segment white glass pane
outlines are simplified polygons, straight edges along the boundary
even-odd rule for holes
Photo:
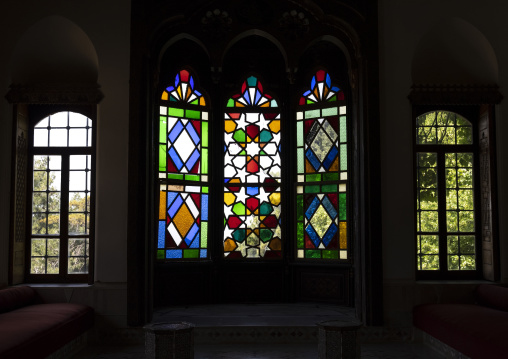
[[[48,130],[46,129],[35,129],[34,132],[34,147],[47,147],[48,145]]]
[[[66,147],[67,145],[67,130],[65,129],[51,129],[50,132],[50,137],[49,146],[52,147]]]
[[[68,112],[60,112],[50,116],[50,126],[53,127],[67,127],[68,123]]]
[[[40,121],[39,122],[35,127],[36,128],[40,128],[44,127],[47,128],[49,124],[49,117],[47,117],[45,118]]]
[[[49,190],[54,191],[60,191],[61,189],[61,172],[59,171],[50,171],[49,174]]]
[[[86,176],[86,172],[84,171],[70,171],[69,176],[69,191],[83,191],[87,189],[86,182],[87,177]]]
[[[86,127],[87,123],[87,117],[81,114],[73,112],[69,112],[69,126],[72,127]]]
[[[89,127],[88,134],[87,146],[90,147],[92,146],[92,129],[90,128]]]
[[[54,170],[60,170],[61,168],[61,156],[49,156],[49,169]]]
[[[69,146],[72,147],[85,147],[87,144],[87,131],[84,127],[83,129],[70,129],[69,132]]]
[[[78,169],[86,169],[87,167],[87,155],[71,155],[70,158],[70,162],[69,167],[71,170]]]

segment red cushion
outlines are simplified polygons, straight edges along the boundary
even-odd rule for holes
[[[6,313],[0,315],[0,357],[4,359],[11,358],[44,358],[93,326],[93,309],[85,305],[65,303],[41,304],[29,306]]]
[[[478,304],[492,308],[508,312],[508,287],[502,287],[495,285],[491,285],[483,284],[476,287],[475,297],[478,303]]]
[[[413,314],[413,322],[415,326],[441,341],[471,358],[487,358],[491,359],[507,357],[508,349],[508,312],[501,311],[476,305],[460,304],[426,304],[415,307]]]
[[[30,287],[26,286],[22,286],[18,287],[11,287],[0,290],[0,313],[6,312],[26,306],[31,304],[35,301],[36,293],[34,289]]]

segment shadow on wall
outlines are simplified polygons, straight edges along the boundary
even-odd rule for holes
[[[23,84],[82,83],[96,84],[98,77],[98,57],[92,42],[82,29],[70,20],[60,16],[50,16],[39,21],[29,28],[20,39],[14,51],[11,61],[12,84]]]
[[[412,64],[412,76],[413,84],[454,84],[463,85],[468,84],[495,85],[498,81],[498,62],[493,48],[485,36],[475,27],[469,23],[459,18],[448,18],[435,23],[431,28],[421,39],[416,48]]]

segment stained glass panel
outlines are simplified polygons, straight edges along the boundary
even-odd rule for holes
[[[297,257],[303,259],[348,259],[347,218],[347,194],[346,187],[348,166],[347,159],[347,110],[343,91],[332,85],[331,76],[323,70],[319,70],[311,80],[310,89],[304,93],[299,102],[299,109],[296,115],[297,149]]]
[[[195,87],[194,80],[187,70],[183,70],[176,76],[174,86],[169,87],[162,93],[159,114],[159,178],[165,178],[198,181],[208,181],[208,115],[205,98]]]
[[[162,185],[160,193],[157,249],[157,254],[159,259],[169,259],[204,258],[208,258],[208,253],[207,249],[208,245],[208,187],[194,186],[166,185]]]
[[[281,205],[281,194],[278,185],[281,181],[281,159],[280,148],[281,124],[276,100],[264,92],[260,81],[255,77],[250,77],[242,84],[241,93],[233,96],[228,102],[224,122],[224,181],[226,185],[224,192],[224,256],[230,258],[281,258],[282,242],[280,221]]]
[[[347,247],[347,206],[345,194],[337,194],[337,184],[333,185],[324,185],[302,186],[297,186],[297,258],[306,258],[343,259],[348,259]]]

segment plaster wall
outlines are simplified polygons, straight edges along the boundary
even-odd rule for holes
[[[98,314],[120,316],[119,322],[125,323],[126,307],[126,282],[127,270],[126,245],[128,142],[128,116],[130,37],[130,2],[125,0],[111,0],[105,1],[93,0],[82,2],[61,0],[53,1],[37,1],[23,2],[8,0],[0,3],[0,41],[2,48],[0,59],[0,119],[2,126],[0,132],[0,167],[2,171],[0,178],[0,287],[7,284],[10,193],[12,130],[12,108],[3,97],[8,91],[12,81],[11,60],[18,43],[28,29],[39,21],[48,17],[57,15],[73,22],[88,36],[97,54],[98,64],[98,82],[105,97],[98,107],[97,134],[97,158],[96,181],[97,186],[96,213],[96,253],[95,276],[96,284],[93,289],[93,295],[83,294],[80,300],[91,305],[97,304],[100,309]],[[108,305],[98,305],[96,299],[110,296],[114,296]],[[54,289],[46,285],[45,292],[55,290],[55,295],[61,295],[62,287]]]
[[[437,283],[415,281],[415,255],[414,220],[412,132],[412,110],[408,97],[413,80],[411,75],[413,59],[421,39],[436,26],[457,17],[472,25],[483,35],[493,48],[498,64],[498,84],[505,97],[508,84],[508,25],[505,16],[508,10],[508,3],[500,0],[487,0],[480,3],[473,0],[462,1],[456,0],[379,0],[379,18],[381,139],[381,167],[383,256],[385,321],[388,326],[411,325],[411,309],[415,304],[432,301],[436,302],[461,300],[464,287],[473,288],[477,283],[448,282],[444,285]],[[499,214],[500,222],[499,228],[501,251],[501,282],[508,283],[508,224],[502,219],[508,216],[508,193],[503,185],[508,179],[508,171],[505,164],[508,153],[508,143],[502,139],[508,134],[508,126],[504,117],[508,116],[508,105],[505,98],[496,108],[496,125]],[[472,55],[465,53],[460,56],[468,57]],[[485,71],[491,75],[494,71]]]

